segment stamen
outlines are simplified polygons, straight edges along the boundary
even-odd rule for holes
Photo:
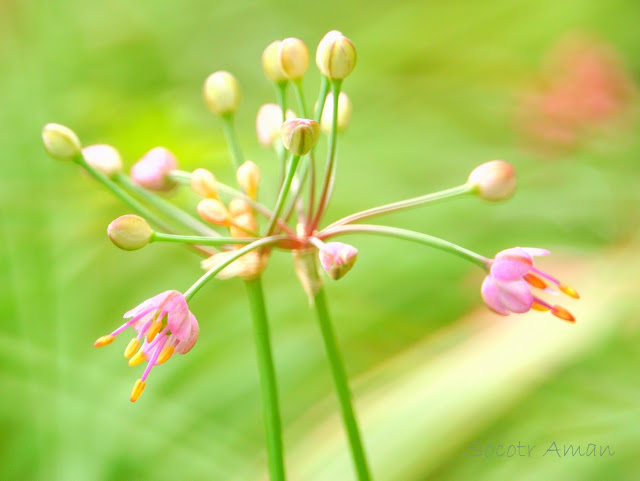
[[[130,359],[128,363],[130,367],[136,366],[146,361],[146,357],[145,353],[141,350],[140,350]]]
[[[562,307],[558,305],[554,305],[551,310],[551,313],[555,316],[561,319],[565,320],[569,322],[575,322],[575,318],[574,317],[569,311]]]
[[[138,379],[135,383],[131,393],[130,400],[132,402],[136,402],[139,397],[142,393],[146,385],[147,384],[140,379]]]
[[[569,286],[564,284],[560,284],[559,287],[560,290],[567,295],[573,298],[577,299],[581,298],[579,294],[576,290]]]
[[[533,274],[528,273],[523,276],[523,277],[525,281],[534,287],[541,289],[546,289],[547,285],[546,282],[541,279],[535,275]]]
[[[169,360],[172,356],[174,352],[174,346],[170,345],[171,346],[166,346],[161,352],[157,359],[156,364],[161,364]]]
[[[97,347],[102,347],[111,343],[115,339],[115,335],[106,335],[101,337],[94,342],[94,346]]]
[[[140,342],[137,338],[133,338],[129,343],[126,349],[125,350],[124,355],[127,359],[131,358],[134,354],[140,347]]]
[[[155,321],[150,327],[147,331],[146,336],[147,342],[151,343],[161,329],[163,324],[159,321]]]
[[[544,304],[538,302],[534,300],[534,301],[531,308],[537,311],[549,311],[551,308],[548,306]]]

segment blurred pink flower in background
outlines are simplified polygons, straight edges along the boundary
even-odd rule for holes
[[[558,42],[544,61],[544,67],[534,86],[522,95],[517,106],[517,124],[525,137],[528,145],[538,151],[554,153],[576,147],[591,133],[608,126],[624,124],[629,120],[628,115],[635,96],[636,87],[622,60],[621,55],[610,44],[587,37],[573,35]]]

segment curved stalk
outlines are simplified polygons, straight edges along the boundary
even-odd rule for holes
[[[350,215],[332,223],[325,229],[331,229],[337,226],[353,223],[372,217],[419,206],[429,203],[433,203],[439,201],[473,193],[473,186],[466,184],[441,191],[388,204],[364,210]]]
[[[259,239],[255,238],[244,238],[218,237],[214,238],[203,236],[186,236],[154,232],[151,237],[150,242],[162,242],[175,243],[190,244],[208,246],[219,246],[239,244],[249,244]]]
[[[486,269],[488,264],[489,260],[482,256],[455,244],[436,237],[408,230],[393,227],[374,225],[345,225],[321,231],[317,237],[323,240],[340,235],[353,234],[371,234],[398,238],[418,243],[444,251],[462,258]]]
[[[233,164],[236,169],[244,162],[244,158],[240,144],[237,138],[234,121],[234,117],[232,113],[228,113],[221,116],[223,123],[223,128],[226,140],[229,147]]]
[[[266,236],[270,236],[272,234],[283,207],[297,168],[300,158],[298,155],[293,155],[290,162],[285,179],[279,193],[273,212],[266,229]]]

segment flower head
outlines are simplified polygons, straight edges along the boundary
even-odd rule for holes
[[[122,160],[118,151],[112,146],[104,144],[97,144],[84,147],[82,150],[82,154],[86,162],[95,169],[99,171],[106,176],[111,178],[122,171]]]
[[[319,252],[319,256],[322,267],[332,279],[337,280],[341,278],[351,270],[357,260],[358,250],[353,246],[340,242],[330,242],[323,245]]]
[[[206,79],[203,90],[203,94],[205,102],[210,111],[215,115],[224,115],[233,113],[238,109],[241,99],[240,87],[236,79],[231,73],[224,71],[219,71],[212,74]]]
[[[59,124],[49,123],[43,128],[42,135],[43,144],[48,154],[54,158],[60,160],[70,160],[80,153],[82,148],[80,141],[75,133],[67,127]]]
[[[481,289],[483,298],[487,305],[495,312],[502,315],[508,315],[512,312],[517,313],[523,313],[532,309],[540,311],[549,311],[557,317],[570,322],[575,322],[573,315],[564,308],[558,305],[552,305],[534,295],[531,291],[531,287],[546,291],[555,292],[550,286],[554,286],[560,291],[571,297],[578,299],[579,295],[574,289],[562,283],[554,277],[536,268],[533,261],[534,256],[548,255],[549,251],[544,249],[516,247],[499,252],[491,262],[489,272],[484,281]]]
[[[134,182],[147,189],[157,191],[169,191],[175,187],[176,183],[170,179],[168,175],[170,171],[177,169],[177,161],[174,155],[167,149],[163,147],[155,147],[148,152],[136,163],[132,166],[131,173],[131,177]]]
[[[174,290],[169,290],[150,298],[126,313],[123,317],[130,319],[108,335],[103,336],[94,342],[94,346],[101,347],[111,343],[117,335],[130,327],[138,333],[129,343],[124,352],[125,357],[129,359],[129,366],[135,366],[146,361],[147,365],[141,378],[137,380],[131,394],[131,401],[135,402],[143,391],[146,384],[146,379],[154,366],[166,362],[174,353],[185,354],[191,349],[197,340],[199,333],[199,328],[196,318],[189,310],[187,302],[182,293]]]

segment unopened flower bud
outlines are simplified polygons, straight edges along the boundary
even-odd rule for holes
[[[220,200],[207,198],[200,201],[197,207],[198,214],[204,219],[216,225],[229,226],[231,220],[230,215],[226,207]]]
[[[237,169],[236,178],[238,183],[250,198],[255,199],[257,198],[258,189],[260,178],[260,169],[255,163],[249,160],[245,162]]]
[[[516,177],[515,170],[512,165],[507,162],[499,160],[495,160],[480,165],[473,170],[469,176],[467,184],[474,187],[474,193],[483,199],[491,201],[498,201],[508,199],[514,193],[516,186]]]
[[[320,127],[318,123],[313,120],[296,118],[285,122],[281,128],[281,137],[285,148],[295,155],[301,156],[308,153],[318,141],[320,134]]]
[[[316,63],[319,69],[324,75],[330,79],[344,79],[350,74],[355,66],[357,57],[355,48],[352,42],[340,32],[335,30],[327,33],[319,43],[316,54]]]
[[[210,75],[205,82],[203,92],[205,102],[210,111],[216,115],[223,115],[235,112],[239,106],[241,98],[240,89],[236,78],[230,73],[226,71],[219,71]]]
[[[122,171],[122,160],[118,151],[112,146],[104,144],[90,145],[82,149],[82,153],[85,160],[89,165],[103,174],[111,179],[116,174]]]
[[[256,122],[256,130],[259,142],[266,147],[271,147],[280,136],[280,129],[283,123],[281,107],[273,103],[269,103],[261,106],[257,113]],[[295,113],[289,109],[286,112],[286,119],[295,118]]]
[[[234,198],[236,199],[231,200],[228,207],[229,213],[234,217],[239,216],[243,214],[252,213],[252,207],[248,202],[243,199],[239,198]]]
[[[217,199],[218,197],[215,177],[209,170],[202,168],[198,168],[190,175],[190,186],[195,193],[203,197]]]
[[[350,99],[344,92],[340,92],[338,99],[337,126],[337,131],[344,131],[350,122],[352,108]],[[331,131],[331,127],[333,115],[333,94],[329,93],[326,98],[321,118],[321,127],[324,132],[328,133]]]
[[[281,70],[288,79],[295,80],[302,78],[306,72],[309,64],[309,52],[304,42],[297,38],[287,38],[280,43],[279,52],[279,62]]]
[[[252,251],[237,259],[220,271],[215,277],[219,279],[227,279],[235,277],[239,277],[245,280],[250,280],[255,278],[260,275],[266,266],[268,258],[268,254],[263,254],[257,251]],[[217,267],[230,259],[236,253],[232,250],[217,253],[208,258],[201,261],[201,267],[207,271]]]
[[[278,83],[289,80],[281,67],[279,56],[282,42],[278,40],[273,42],[266,47],[262,55],[262,64],[266,77],[273,82]]]
[[[147,189],[157,191],[168,191],[172,189],[176,186],[176,182],[169,177],[170,171],[177,169],[177,161],[174,155],[167,149],[163,147],[155,147],[144,155],[139,161],[132,166],[131,173],[131,179],[139,185]]]
[[[59,124],[50,123],[44,126],[42,133],[42,138],[45,150],[52,157],[59,160],[70,160],[80,153],[82,148],[80,141],[75,133],[69,128]]]
[[[249,213],[245,213],[233,217],[230,228],[229,228],[231,236],[235,238],[241,238],[253,235],[257,230],[257,222],[253,214]]]
[[[107,230],[110,240],[118,247],[124,250],[135,250],[140,249],[148,244],[153,234],[153,231],[145,219],[136,215],[129,214],[119,217],[110,223]]]
[[[325,244],[319,251],[319,256],[320,262],[323,268],[332,279],[337,280],[341,278],[351,270],[357,259],[358,252],[356,248],[347,244],[339,242],[330,242]]]

